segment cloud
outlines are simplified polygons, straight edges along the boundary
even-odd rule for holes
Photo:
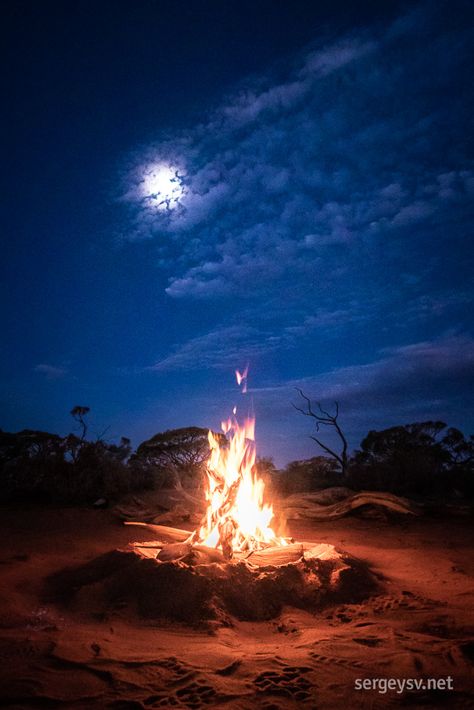
[[[273,335],[269,332],[265,333],[255,327],[243,325],[235,325],[216,329],[204,335],[194,338],[175,348],[174,352],[156,363],[148,369],[156,372],[200,370],[205,370],[209,368],[233,368],[242,361],[250,358],[255,359],[260,355],[276,349],[281,345],[281,339]]]
[[[435,210],[435,206],[425,201],[417,201],[413,203],[405,206],[395,215],[392,221],[392,225],[397,226],[406,226],[423,219],[432,215]]]
[[[302,323],[285,327],[285,332],[289,335],[294,337],[294,345],[297,346],[299,338],[306,336],[316,331],[323,332],[326,338],[333,336],[343,328],[349,324],[359,323],[366,320],[370,317],[370,313],[366,310],[362,311],[358,305],[354,303],[343,309],[331,310],[320,308],[316,308],[314,314],[305,316]]]
[[[452,319],[456,314],[465,309],[469,309],[472,303],[472,295],[466,292],[453,290],[440,294],[422,294],[405,305],[405,317],[407,322],[411,320],[419,323],[425,321],[430,321],[445,316]]]
[[[408,401],[416,394],[426,393],[430,399],[437,391],[432,389],[433,384],[444,390],[462,382],[462,388],[465,388],[466,376],[474,377],[474,340],[467,336],[450,336],[432,341],[423,341],[407,345],[387,349],[383,357],[369,364],[342,368],[327,376],[323,391],[325,399],[337,396],[353,400],[357,398],[380,402],[381,398],[391,395],[398,399],[406,397]]]
[[[308,56],[301,71],[301,75],[309,75],[325,76],[370,53],[375,51],[377,47],[377,42],[373,41],[364,42],[356,38],[352,40],[347,39],[326,48],[312,52]]]
[[[396,401],[397,412],[401,408],[411,409],[414,402],[419,409],[423,402],[444,396],[466,396],[466,382],[474,383],[474,339],[467,335],[448,335],[431,341],[422,341],[386,349],[373,361],[363,364],[340,367],[310,377],[291,380],[261,389],[253,387],[252,392],[269,392],[278,397],[280,393],[288,394],[298,386],[314,399],[322,402],[339,401],[346,407],[366,412],[368,407],[380,408],[385,412]]]
[[[366,285],[361,273],[376,253],[378,271],[388,270],[394,258],[418,260],[428,244],[427,230],[435,221],[440,234],[452,224],[454,208],[459,222],[467,220],[474,175],[471,164],[461,157],[467,116],[456,102],[448,79],[462,70],[468,44],[462,28],[450,33],[451,52],[435,10],[424,5],[384,28],[366,29],[327,44],[309,47],[287,63],[288,70],[271,70],[244,83],[215,107],[206,120],[139,152],[124,199],[135,222],[130,237],[158,238],[163,254],[160,263],[167,273],[166,295],[174,299],[214,300],[234,296],[266,297],[297,280],[309,289],[338,291],[343,300],[348,282],[361,299]],[[179,166],[186,187],[178,209],[165,211],[150,210],[136,194],[147,165],[166,162]],[[432,257],[430,272],[442,267],[442,258]],[[443,95],[443,101],[433,102],[432,95]]]
[[[360,305],[353,301],[347,308],[333,311],[319,307],[315,308],[313,314],[301,317],[297,314],[290,314],[288,326],[282,327],[279,312],[268,312],[266,320],[259,316],[259,326],[245,325],[255,320],[255,311],[249,308],[241,312],[241,323],[223,324],[204,334],[193,338],[175,347],[171,353],[146,369],[157,372],[180,371],[233,368],[242,360],[251,361],[253,365],[256,360],[271,353],[278,353],[281,357],[285,352],[297,349],[305,339],[316,332],[327,340],[338,336],[348,323],[354,324],[366,320],[371,314],[361,310]]]
[[[63,379],[68,373],[68,369],[64,367],[49,365],[51,364],[38,364],[33,368],[35,372],[37,372],[43,375],[50,380]]]

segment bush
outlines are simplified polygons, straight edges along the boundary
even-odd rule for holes
[[[342,475],[335,460],[324,456],[319,456],[306,460],[291,461],[282,472],[275,474],[275,479],[274,488],[281,495],[285,496],[300,492],[313,491],[335,486],[339,486],[343,483],[342,479]]]
[[[30,501],[60,503],[89,503],[101,497],[116,499],[128,492],[151,487],[153,481],[150,469],[138,462],[129,463],[127,459],[130,452],[129,440],[123,438],[119,446],[102,442],[85,442],[72,435],[64,438],[45,432],[25,430],[15,434],[0,432],[0,462],[1,478],[0,501]]]
[[[403,495],[428,496],[458,495],[472,498],[474,485],[474,447],[473,438],[468,439],[457,429],[446,429],[446,425],[442,422],[427,421],[370,432],[361,443],[361,449],[355,453],[350,462],[348,477],[348,485],[357,489],[385,490]]]

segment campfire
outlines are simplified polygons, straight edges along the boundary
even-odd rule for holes
[[[139,606],[143,607],[145,598],[147,614],[167,617],[188,621],[215,619],[266,619],[276,617],[285,605],[315,610],[333,599],[358,599],[374,586],[371,574],[348,555],[335,549],[332,545],[298,541],[278,535],[272,503],[266,499],[264,482],[259,478],[256,468],[255,417],[248,416],[239,423],[235,406],[231,417],[222,423],[222,435],[209,433],[209,457],[206,468],[205,511],[201,521],[193,532],[163,525],[127,521],[126,524],[143,526],[153,533],[154,540],[130,543],[133,553],[147,568],[133,566],[134,585],[139,588]],[[247,369],[242,373],[236,371],[237,381],[245,394],[247,388]]]
[[[237,417],[237,408],[234,406],[231,417],[221,423],[222,435],[217,437],[211,430],[208,434],[210,453],[206,469],[206,486],[205,495],[207,506],[204,516],[196,530],[185,537],[184,531],[158,526],[148,526],[167,540],[183,543],[181,547],[163,551],[160,558],[170,559],[170,555],[194,548],[204,556],[207,550],[213,560],[220,558],[227,561],[244,559],[250,560],[256,552],[262,553],[279,548],[287,548],[293,543],[292,539],[278,536],[272,526],[274,519],[273,505],[265,501],[265,485],[256,470],[255,416],[246,416],[241,424]],[[242,373],[236,369],[236,380],[244,395],[247,391],[248,366]],[[301,544],[296,548],[301,553]],[[212,554],[210,549],[218,552]]]
[[[256,450],[255,443],[255,417],[246,418],[243,425],[239,425],[234,407],[233,416],[220,424],[226,438],[225,445],[209,431],[210,456],[207,467],[207,510],[199,528],[189,537],[189,542],[220,549],[226,559],[231,559],[238,553],[248,553],[280,545],[285,546],[289,543],[285,538],[277,537],[271,525],[274,516],[272,506],[264,502],[264,483],[257,475],[255,471]]]

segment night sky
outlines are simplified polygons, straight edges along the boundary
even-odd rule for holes
[[[289,0],[141,0],[137,2],[10,2],[2,4],[3,88],[2,250],[0,375],[1,429],[37,428],[66,434],[74,426],[68,411],[76,404],[90,406],[91,436],[107,428],[106,439],[129,436],[135,444],[163,429],[191,425],[217,427],[236,403],[241,413],[253,406],[257,416],[257,449],[280,464],[320,453],[309,437],[312,423],[293,410],[297,386],[329,407],[334,399],[340,402],[340,421],[354,449],[369,429],[438,418],[471,433],[474,353],[472,322],[472,232],[474,180],[472,141],[473,10],[471,2],[325,2]],[[250,365],[248,395],[238,394],[233,370]]]

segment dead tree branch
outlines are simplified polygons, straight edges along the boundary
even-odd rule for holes
[[[348,457],[347,452],[348,448],[348,444],[344,434],[338,422],[339,410],[339,404],[335,401],[335,413],[331,414],[323,408],[319,402],[315,402],[320,412],[315,411],[309,397],[307,397],[301,389],[295,388],[305,402],[305,407],[299,407],[295,404],[291,405],[298,411],[305,416],[311,417],[315,422],[316,432],[319,432],[322,426],[326,426],[333,427],[341,441],[342,449],[340,454],[335,451],[328,446],[319,438],[315,436],[310,437],[325,451],[338,462],[341,467],[342,473],[345,477],[347,471]]]
[[[81,436],[80,440],[82,445],[84,443],[87,433],[87,423],[84,419],[90,410],[90,408],[88,407],[76,405],[71,411],[70,413],[75,420],[79,423],[81,430]]]

